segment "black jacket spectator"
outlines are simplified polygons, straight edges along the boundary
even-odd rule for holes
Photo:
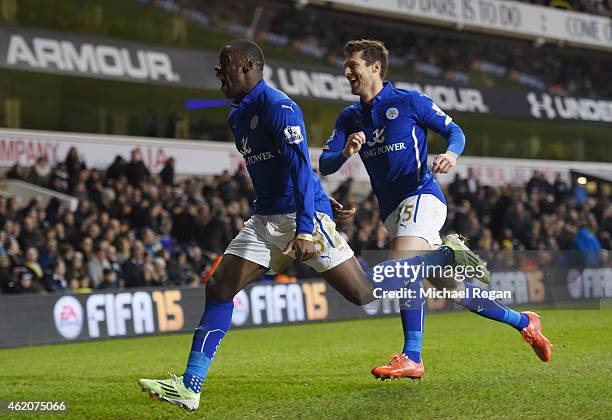
[[[220,215],[214,215],[207,224],[200,226],[199,241],[201,248],[207,251],[218,254],[222,254],[224,250],[232,239],[231,230],[228,218],[219,216]]]
[[[144,274],[144,268],[145,260],[144,262],[145,252],[142,243],[138,241],[131,246],[130,258],[123,263],[122,270],[124,285],[126,288],[137,287],[144,287],[146,284],[146,280]]]
[[[71,147],[68,152],[64,163],[68,178],[68,187],[71,192],[79,179],[79,174],[82,170],[86,169],[86,166],[79,156],[76,147]]]
[[[37,228],[36,224],[36,220],[31,216],[27,216],[24,220],[21,232],[18,238],[19,244],[22,249],[31,248],[29,247],[40,248],[44,245],[44,237],[40,229]]]
[[[175,159],[171,157],[167,160],[165,165],[160,173],[160,177],[163,185],[174,186],[175,180]]]
[[[50,292],[64,292],[69,290],[68,285],[68,281],[66,278],[66,267],[64,261],[58,258],[54,263],[52,268],[52,272],[46,274],[43,280],[44,284],[46,290]]]
[[[139,186],[143,182],[149,179],[150,175],[149,171],[144,164],[141,159],[141,155],[139,149],[134,149],[131,154],[131,161],[126,164],[125,171],[129,184],[133,186]]]
[[[22,180],[26,177],[27,171],[27,169],[23,167],[18,163],[15,163],[7,173],[6,175],[8,179]]]
[[[107,168],[106,173],[106,179],[111,180],[117,180],[122,177],[126,175],[126,167],[127,163],[123,157],[118,154],[115,159],[111,165]]]
[[[46,157],[41,155],[36,161],[35,165],[31,167],[28,173],[25,178],[26,181],[43,187],[48,187],[50,182],[51,172],[51,168]]]

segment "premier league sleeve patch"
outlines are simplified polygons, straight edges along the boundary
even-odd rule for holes
[[[302,142],[304,138],[301,131],[301,126],[286,126],[283,131],[285,141],[290,144],[298,144]]]

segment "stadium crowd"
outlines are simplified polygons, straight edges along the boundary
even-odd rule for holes
[[[561,49],[554,46],[539,46],[529,42],[499,38],[477,36],[446,29],[433,29],[397,21],[374,19],[368,16],[309,5],[304,2],[287,2],[246,0],[232,3],[232,8],[225,3],[182,0],[152,3],[177,13],[185,14],[201,25],[215,28],[242,37],[252,35],[271,44],[295,49],[336,66],[343,66],[342,50],[345,40],[357,38],[371,38],[383,40],[391,52],[390,62],[392,70],[408,70],[426,80],[445,80],[450,82],[495,85],[498,78],[501,85],[511,83],[554,94],[607,98],[612,97],[612,60],[609,55],[586,55],[575,49]],[[611,1],[584,0],[578,3],[585,8],[609,10]],[[257,8],[263,4],[259,17],[253,27]],[[148,0],[138,0],[148,4]]]
[[[596,15],[600,15],[606,17],[612,17],[612,0],[517,0],[519,1],[544,6],[548,6],[565,10],[573,11]]]
[[[22,204],[18,197],[0,197],[0,289],[2,293],[61,292],[86,292],[96,289],[166,285],[201,285],[211,275],[224,249],[249,216],[254,193],[248,174],[242,168],[235,173],[175,180],[174,159],[170,158],[159,174],[151,174],[143,163],[139,149],[133,149],[129,162],[118,156],[106,170],[88,169],[75,148],[71,148],[65,160],[52,168],[43,156],[30,169],[15,165],[7,174],[8,178],[19,179],[77,197],[79,206],[71,212],[62,201],[52,198],[46,206],[39,197]],[[473,248],[485,251],[512,249],[564,250],[569,249],[611,249],[612,205],[607,197],[590,198],[580,189],[574,190],[561,178],[550,184],[537,172],[525,187],[482,187],[471,174],[467,179],[456,178],[447,188],[449,211],[444,232],[458,232],[470,238]],[[380,221],[376,200],[372,194],[359,202],[354,201],[351,191],[352,180],[348,180],[337,188],[333,196],[342,203],[359,209],[354,217],[338,223],[338,227],[358,256],[365,250],[383,250],[388,248],[388,236]],[[289,274],[300,277],[312,275],[306,266],[295,264]]]

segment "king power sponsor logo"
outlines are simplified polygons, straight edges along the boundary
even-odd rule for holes
[[[612,122],[612,101],[570,97],[552,96],[546,93],[540,94],[533,92],[529,92],[526,97],[530,107],[530,112],[533,117],[540,119],[555,119],[578,120],[601,122]]]
[[[34,37],[30,39],[18,34],[12,34],[10,38],[5,61],[10,66],[29,67],[33,69],[48,70],[57,70],[74,73],[97,76],[129,78],[144,81],[158,81],[174,83],[180,82],[180,75],[173,70],[172,62],[169,54],[152,50],[140,49],[133,50],[106,44],[83,43],[79,44],[69,40],[44,37]]]

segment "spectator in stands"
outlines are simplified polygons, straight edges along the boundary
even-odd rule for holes
[[[44,289],[40,283],[35,279],[33,275],[30,271],[20,268],[16,268],[13,275],[15,279],[13,281],[15,285],[13,289],[13,293],[40,293],[44,292]]]
[[[115,181],[126,175],[126,167],[127,163],[124,158],[120,155],[116,155],[115,159],[111,165],[107,168],[106,173],[106,179]]]
[[[174,186],[175,180],[174,182],[175,174],[175,158],[171,157],[167,159],[167,160],[163,168],[160,173],[160,177],[163,185]]]
[[[153,230],[149,228],[145,228],[142,232],[142,242],[144,246],[145,250],[149,255],[152,258],[159,253],[162,248],[162,246],[158,238]]]
[[[36,219],[33,215],[29,215],[24,218],[23,223],[18,239],[21,249],[24,249],[32,247],[36,249],[42,247],[44,243],[44,238],[41,231],[38,228]]]
[[[43,270],[47,270],[51,269],[55,261],[59,258],[58,247],[58,243],[56,239],[50,235],[46,240],[45,245],[39,256],[38,261]],[[54,231],[48,231],[52,233]]]
[[[571,245],[571,249],[581,251],[584,253],[581,255],[583,264],[591,265],[595,265],[599,263],[600,259],[599,253],[602,248],[601,244],[596,236],[590,228],[594,225],[593,220],[589,221],[582,221]]]
[[[25,178],[27,182],[44,187],[48,187],[50,182],[51,171],[52,169],[48,162],[47,156],[41,156],[37,158],[35,163],[33,167],[31,167],[28,173]]]
[[[61,193],[69,194],[71,190],[70,179],[66,167],[65,163],[59,163],[53,170],[50,179],[49,188]]]
[[[161,257],[157,257],[153,260],[152,269],[153,267],[152,280],[152,285],[157,286],[162,286],[167,284],[169,279],[166,269],[166,264],[165,260]]]
[[[478,180],[472,167],[468,167],[468,174],[466,179],[465,180],[466,187],[467,193],[471,196],[475,196],[480,188],[480,185]]]
[[[133,149],[131,153],[131,159],[125,167],[125,172],[128,181],[130,185],[135,186],[140,186],[143,182],[148,180],[150,176],[150,172],[149,171],[144,164],[142,160],[140,149]]]
[[[63,166],[66,172],[68,180],[68,190],[72,191],[76,183],[79,178],[79,175],[82,170],[86,169],[86,165],[80,157],[76,148],[77,147],[71,146],[68,151]]]
[[[91,286],[91,282],[89,276],[85,275],[80,278],[78,283],[78,287],[76,290],[77,293],[91,293],[93,290]]]
[[[104,248],[102,248],[100,244],[93,245],[93,250],[92,254],[87,263],[87,272],[91,282],[92,288],[98,288],[101,281],[103,277],[103,273],[105,269],[109,269],[112,267],[106,257],[106,252]]]
[[[86,269],[84,264],[83,255],[82,253],[77,251],[77,252],[72,253],[70,261],[70,256],[66,257],[70,262],[70,266],[69,268],[67,277],[71,280],[73,279],[77,280],[77,289],[78,287],[78,283],[79,279],[87,275]]]
[[[69,290],[69,286],[68,281],[66,277],[66,266],[64,260],[59,258],[54,261],[52,267],[52,271],[44,276],[44,286],[46,290],[50,292],[54,292],[63,293]]]
[[[94,242],[92,238],[88,236],[82,236],[82,240],[81,241],[79,250],[83,254],[84,258],[85,261],[89,261],[92,259],[94,252]]]
[[[172,223],[172,229],[171,234],[173,238],[175,238],[179,245],[188,245],[192,243],[196,234],[194,227],[196,223],[197,208],[193,205],[190,205],[185,198],[182,198],[179,204],[173,208]]]
[[[110,267],[118,281],[122,279],[122,268],[120,259],[115,245],[109,245],[106,249],[106,254]]]
[[[115,273],[112,269],[108,268],[104,268],[102,277],[97,289],[114,289],[119,287]]]
[[[220,211],[216,211],[211,214],[210,206],[203,202],[198,208],[198,220],[196,224],[198,243],[205,250],[217,254],[222,254],[232,238],[229,221],[227,217]]]
[[[546,192],[551,191],[552,187],[547,181],[544,176],[542,172],[538,171],[534,171],[534,175],[532,177],[528,182],[526,186],[527,194],[531,195],[536,192]]]
[[[555,194],[555,199],[557,202],[561,201],[566,198],[567,195],[569,191],[569,188],[567,184],[560,173],[559,172],[556,176],[555,181],[553,187]]]
[[[195,274],[194,270],[187,258],[187,254],[185,252],[181,252],[176,260],[172,260],[167,270],[169,278],[174,284],[179,285],[184,285],[189,283]]]
[[[43,275],[44,277],[44,272],[41,266],[37,263],[38,257],[38,251],[36,247],[31,246],[26,249],[25,257],[23,267],[32,274],[32,280],[34,283],[42,285]]]
[[[6,254],[10,262],[11,267],[20,266],[22,263],[22,255],[20,246],[17,240],[13,236],[9,236],[7,240],[6,249]],[[7,225],[9,224],[7,221]],[[10,235],[10,233],[7,234]]]
[[[588,194],[586,189],[583,185],[577,184],[573,187],[572,191],[577,204],[581,204],[585,202],[588,198]]]
[[[130,248],[130,258],[123,263],[122,268],[123,278],[125,287],[131,288],[132,287],[142,287],[146,285],[144,273],[145,255],[145,251],[144,247],[140,241],[136,241]]]
[[[73,246],[77,246],[80,240],[80,232],[76,224],[74,213],[69,212],[64,215],[63,222],[62,224],[66,241]]]
[[[507,225],[512,231],[512,236],[517,238],[521,241],[525,239],[527,231],[530,226],[531,218],[529,214],[525,209],[524,203],[520,201],[516,201],[513,206],[509,211],[506,217],[506,221]]]
[[[23,167],[17,162],[11,168],[7,173],[6,175],[8,179],[23,180],[24,180],[27,174],[27,169]]]
[[[11,260],[7,254],[0,254],[0,293],[11,293],[16,284],[15,283],[12,277],[12,271]]]
[[[204,275],[204,273],[208,271],[212,263],[213,258],[223,253],[204,253],[199,246],[195,246],[191,248],[191,252],[189,256],[189,261],[190,261],[195,273],[200,276]]]
[[[45,210],[46,216],[46,220],[50,225],[54,225],[60,222],[62,218],[66,212],[66,208],[64,204],[55,197],[52,197],[49,201],[47,205]]]

